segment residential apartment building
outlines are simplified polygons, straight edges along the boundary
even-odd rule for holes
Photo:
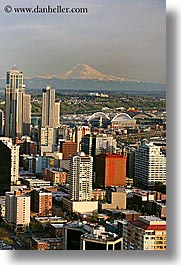
[[[157,217],[151,216],[141,216],[137,218],[139,219],[138,220],[134,220],[129,222],[123,226],[123,248],[126,250],[166,250],[166,221],[163,220]]]
[[[6,192],[5,199],[5,218],[7,222],[13,225],[17,228],[20,228],[28,226],[30,222],[30,201],[31,199],[29,195],[25,194],[23,194],[19,191],[14,191],[16,192]]]
[[[80,201],[90,201],[92,198],[92,188],[93,168],[93,158],[90,156],[84,154],[86,153],[81,152],[77,154],[79,155],[74,155],[70,156],[70,170],[68,178],[68,182],[70,186],[69,192],[70,198],[71,200]]]

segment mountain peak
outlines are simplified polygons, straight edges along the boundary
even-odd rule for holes
[[[63,79],[86,79],[84,80],[93,79],[102,79],[104,75],[88,65],[84,64],[77,64],[70,70],[65,73],[60,77]]]
[[[60,78],[63,79],[68,79],[87,80],[93,80],[108,81],[112,81],[129,82],[139,82],[139,81],[122,78],[110,75],[104,74],[98,71],[92,67],[86,64],[77,64],[70,70],[60,75]]]

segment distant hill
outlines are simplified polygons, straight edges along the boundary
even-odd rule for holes
[[[98,90],[121,91],[152,91],[166,91],[165,85],[162,84],[148,83],[140,81],[128,79],[123,77],[117,77],[110,75],[104,74],[89,66],[85,64],[77,64],[70,70],[64,73],[58,75],[30,77],[24,78],[24,82],[26,85],[27,89],[42,89],[46,84],[50,85],[58,90],[63,90],[67,89],[76,90],[93,90],[100,91]],[[0,78],[0,89],[5,89],[5,80]]]

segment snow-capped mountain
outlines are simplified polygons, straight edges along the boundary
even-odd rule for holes
[[[139,82],[135,80],[131,80],[124,78],[117,77],[110,75],[104,74],[98,71],[92,67],[88,65],[84,64],[77,64],[70,70],[59,76],[59,78],[64,79],[69,79],[88,80],[93,80],[108,81],[112,81],[131,82]]]

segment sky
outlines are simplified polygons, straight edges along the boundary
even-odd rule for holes
[[[71,69],[74,65],[82,63],[90,65],[99,71],[103,73],[136,80],[158,83],[166,83],[166,13],[164,0],[56,0],[0,0],[0,78],[4,77],[6,72],[15,64],[27,76],[58,75]],[[89,10],[87,14],[40,14],[4,13],[4,7],[8,5],[15,7],[46,7],[48,6],[55,7],[60,4],[63,7],[85,7]]]

